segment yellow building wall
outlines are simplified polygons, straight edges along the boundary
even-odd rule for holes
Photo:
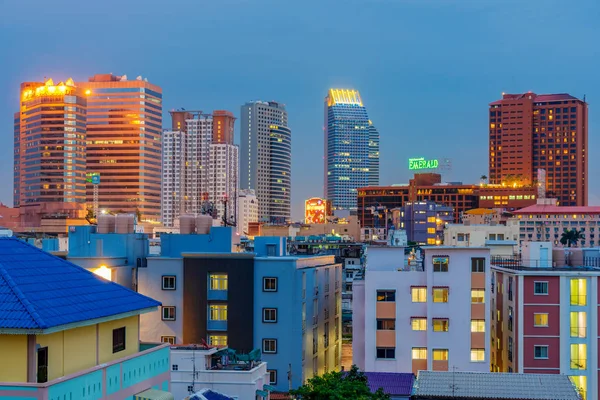
[[[64,360],[64,374],[68,375],[84,369],[90,368],[96,365],[96,325],[72,329],[64,332],[65,347]]]
[[[27,335],[0,335],[0,382],[27,382]]]
[[[63,331],[45,335],[36,335],[36,343],[41,347],[48,347],[48,381],[64,376],[64,346],[65,344]],[[36,360],[37,362],[37,355]]]
[[[139,343],[138,339],[139,335],[139,316],[133,316],[124,319],[102,323],[99,327],[99,363],[109,362],[123,357],[137,353],[139,350]],[[126,327],[126,343],[125,350],[113,354],[113,330],[122,327]]]

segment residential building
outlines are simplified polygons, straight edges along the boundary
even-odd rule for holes
[[[366,109],[363,105],[362,98],[357,90],[347,89],[330,89],[325,99],[324,176],[324,197],[330,201],[333,210],[356,210],[357,188],[369,186],[377,186],[379,182],[379,134],[369,119]]]
[[[238,203],[237,208],[238,212],[237,221],[237,230],[240,235],[247,236],[249,231],[248,227],[249,223],[258,222],[258,215],[259,210],[258,203],[254,189],[241,189],[238,194]]]
[[[284,104],[275,102],[251,101],[241,107],[241,140],[240,189],[254,189],[259,203],[259,222],[284,223],[290,220],[291,216],[291,131],[288,125],[288,115]]]
[[[462,224],[447,224],[444,231],[443,241],[444,245],[453,246],[482,247],[489,247],[491,256],[512,256],[518,253],[519,237],[519,222],[515,219],[510,219],[505,226],[494,222],[487,224],[472,224],[468,223]]]
[[[239,360],[236,353],[227,347],[214,347],[203,345],[174,345],[170,347],[171,361],[171,391],[176,399],[183,399],[201,389],[220,392],[239,400],[256,400],[256,390],[264,390],[264,385],[269,385],[269,376],[266,363],[259,360],[245,361]]]
[[[160,217],[161,185],[161,142],[162,120],[162,89],[139,76],[134,80],[128,80],[127,75],[96,74],[87,81],[76,83],[86,91],[88,106],[86,162],[87,173],[99,173],[102,181],[98,186],[98,208],[123,213],[138,214],[140,220],[158,221]],[[94,201],[94,184],[87,183],[87,202],[91,205]]]
[[[490,289],[490,261],[489,249],[483,248],[440,246],[423,246],[423,263],[410,262],[403,247],[368,246],[364,279],[360,281],[355,280],[353,287],[353,361],[361,370],[377,372],[416,372],[421,370],[450,371],[454,370],[488,372],[490,368],[490,333],[488,328],[490,319],[489,297]]]
[[[452,207],[445,206],[429,201],[419,201],[415,202],[408,202],[400,209],[396,209],[392,210],[392,215],[393,223],[396,228],[406,231],[408,241],[414,242],[420,245],[432,245],[439,244],[443,241],[444,229],[446,225],[454,220],[454,215]]]
[[[589,247],[600,246],[600,207],[596,206],[556,206],[554,200],[539,200],[538,204],[515,211],[514,214],[519,220],[519,239],[521,242],[534,241],[549,241],[553,243],[554,247],[563,247],[560,241],[562,233],[566,230],[578,230],[583,234],[583,238],[577,244],[583,247]]]
[[[0,398],[21,399],[146,399],[151,398],[174,399],[170,393],[169,350],[168,346],[159,346],[140,352],[139,338],[139,315],[158,309],[161,303],[110,282],[88,271],[15,238],[0,238],[0,352],[2,359],[0,366]],[[150,391],[163,397],[149,397]]]
[[[164,131],[162,149],[163,155],[161,213],[163,225],[172,228],[183,214],[201,214],[206,202],[212,203],[214,212],[213,217],[228,223],[234,223],[236,219],[238,188],[238,148],[233,142],[233,136],[235,117],[228,111],[218,110],[206,115],[201,111],[192,111],[180,110],[171,112],[173,129]]]
[[[489,373],[462,371],[443,372],[437,371],[420,371],[417,377],[412,399],[417,400],[453,399],[460,400],[477,400],[481,399],[524,400],[536,399],[543,400],[580,400],[579,395],[567,376],[559,375],[550,375],[542,373],[531,374],[505,373]]]
[[[491,184],[500,184],[512,182],[525,185],[537,184],[535,173],[539,167],[547,172],[544,184],[549,197],[557,198],[560,206],[586,206],[588,202],[588,107],[587,103],[568,94],[538,94],[531,92],[519,94],[503,94],[501,99],[489,104],[489,179]]]
[[[582,394],[583,399],[595,400],[599,399],[598,372],[599,368],[598,327],[598,308],[600,267],[564,266],[561,259],[553,257],[551,242],[528,242],[523,248],[522,258],[493,258],[492,263],[492,340],[493,346],[491,362],[492,371],[562,375],[568,375]],[[598,254],[596,254],[596,265],[598,265]]]

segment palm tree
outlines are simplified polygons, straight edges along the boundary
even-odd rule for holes
[[[565,245],[568,247],[577,246],[579,240],[585,239],[583,232],[576,229],[568,230],[565,228],[561,236],[560,242],[563,246]]]
[[[480,179],[483,185],[484,184],[488,182],[486,182],[488,178],[486,175],[485,175],[481,175]]]

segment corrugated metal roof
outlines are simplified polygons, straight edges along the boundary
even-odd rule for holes
[[[0,238],[0,329],[42,330],[64,325],[136,311],[159,306],[159,302],[104,279],[93,273],[15,238]]]
[[[414,395],[432,398],[491,399],[534,400],[580,400],[579,396],[569,377],[565,375],[547,374],[494,373],[459,372],[419,371],[417,378]]]

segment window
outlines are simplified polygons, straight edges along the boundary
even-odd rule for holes
[[[162,276],[162,290],[176,290],[176,277],[174,276]]]
[[[391,291],[379,290],[377,292],[377,301],[386,302],[395,302],[395,291]]]
[[[263,350],[262,348],[263,353],[277,353],[277,340],[275,339],[263,339],[262,344]]]
[[[570,368],[576,370],[587,370],[587,344],[571,344],[570,347],[571,353],[570,364]]]
[[[509,277],[508,280],[508,300],[511,301],[513,300],[513,277]]]
[[[395,330],[395,322],[397,322],[393,319],[377,319],[377,330]]]
[[[433,319],[433,331],[436,332],[447,332],[449,327],[449,320],[447,319],[446,319],[437,318]]]
[[[425,331],[427,328],[427,319],[425,318],[421,318],[413,317],[412,319],[411,317],[411,322],[412,330],[415,331]]]
[[[548,293],[548,282],[546,281],[544,282],[534,282],[534,294],[537,295],[547,295]]]
[[[267,370],[267,371],[269,374],[269,380],[270,385],[276,385],[277,383],[277,370]]]
[[[434,288],[433,291],[433,302],[436,303],[447,303],[448,301],[448,297],[449,289],[447,288]]]
[[[548,346],[534,346],[534,358],[537,359],[548,359]]]
[[[508,308],[508,330],[512,332],[513,330],[513,309],[510,305]],[[498,321],[500,321],[500,317],[498,315]]]
[[[395,348],[389,348],[377,347],[376,350],[377,358],[380,359],[394,359],[395,357]]]
[[[570,312],[570,337],[586,338],[587,318],[587,312]]]
[[[433,360],[436,361],[448,361],[448,350],[446,349],[434,349],[433,352]]]
[[[577,306],[585,306],[587,303],[587,287],[586,283],[587,283],[586,279],[571,279],[570,282],[571,295],[570,296],[570,304]]]
[[[534,313],[534,326],[537,327],[547,327],[548,325],[548,314],[546,313]]]
[[[427,233],[430,234],[435,234],[436,232],[436,228],[432,227],[428,227],[430,228],[427,228]]]
[[[267,277],[263,278],[263,291],[266,292],[276,292],[277,290],[277,278],[275,277]]]
[[[313,343],[313,354],[316,354],[318,351],[318,332],[317,328],[313,328],[313,337],[312,335]]]
[[[471,299],[472,303],[484,303],[484,289],[472,289],[471,292]]]
[[[513,339],[510,335],[508,338],[508,360],[512,362],[513,360]],[[498,349],[500,349],[500,339],[498,339]]]
[[[227,274],[210,274],[209,276],[209,280],[210,290],[228,290],[228,278]]]
[[[427,348],[419,347],[413,347],[412,350],[412,359],[415,360],[426,360],[427,358]]]
[[[174,321],[176,318],[175,307],[173,306],[163,306],[162,309],[162,320],[165,321]]]
[[[161,336],[161,343],[166,343],[175,344],[176,338],[175,336]]]
[[[471,320],[471,332],[485,332],[485,320]]]
[[[209,344],[215,346],[227,346],[227,336],[223,335],[209,335]]]
[[[116,329],[113,330],[113,353],[116,353],[125,350],[126,346],[126,330],[125,326],[120,328]]]
[[[447,257],[434,257],[433,260],[433,271],[436,272],[448,272],[448,268],[449,258]]]
[[[277,309],[275,308],[263,308],[263,322],[268,323],[276,323],[277,321]]]
[[[485,271],[485,258],[471,258],[471,272],[474,273],[484,273]]]
[[[217,304],[211,304],[209,307],[209,320],[216,321],[227,321],[227,316],[228,312],[227,305]]]
[[[411,294],[412,302],[417,303],[423,303],[427,301],[427,289],[424,287],[411,287]]]
[[[178,364],[173,364],[172,366],[172,370],[174,371],[178,371]]]
[[[471,349],[471,362],[481,362],[485,361],[485,349]]]

